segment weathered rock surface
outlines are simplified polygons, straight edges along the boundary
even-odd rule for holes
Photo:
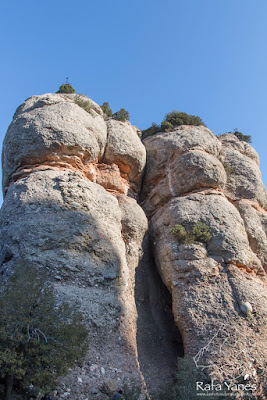
[[[108,133],[107,145],[103,161],[108,164],[115,163],[120,166],[120,170],[127,176],[129,177],[129,180],[139,185],[142,177],[142,174],[146,160],[146,154],[144,151],[144,147],[140,140],[138,140],[138,130],[128,122],[122,122],[110,119],[107,123]]]
[[[182,126],[174,131],[167,133],[159,133],[144,140],[147,151],[147,168],[142,195],[142,204],[150,220],[150,228],[157,267],[164,282],[172,296],[175,321],[182,335],[185,353],[195,358],[199,365],[205,365],[214,378],[223,379],[230,379],[244,376],[246,371],[252,377],[251,364],[256,372],[254,378],[258,385],[265,367],[267,335],[266,324],[267,295],[266,286],[266,235],[267,231],[266,192],[261,180],[258,157],[254,149],[231,134],[215,137],[207,128]],[[206,243],[179,244],[172,230],[177,223],[188,229],[198,222],[204,223],[211,230],[212,238]]]
[[[72,95],[73,103],[69,95],[49,95],[35,96],[26,101],[17,111],[7,133],[4,144],[3,159],[3,181],[4,189],[8,184],[12,176],[19,167],[43,163],[46,161],[53,163],[64,161],[71,164],[77,162],[81,162],[85,163],[98,161],[103,155],[107,136],[107,129],[103,118],[99,109],[99,114],[95,112],[93,116],[75,103],[75,95]]]
[[[0,263],[3,271],[8,272],[22,259],[40,269],[46,269],[50,278],[61,298],[78,305],[82,311],[90,333],[90,347],[83,366],[76,369],[60,383],[65,387],[71,387],[71,397],[76,400],[96,387],[95,399],[101,397],[100,388],[109,378],[117,388],[126,379],[141,383],[142,377],[138,364],[136,341],[136,309],[134,295],[135,269],[141,255],[141,245],[147,226],[147,218],[135,199],[127,196],[128,192],[135,198],[145,164],[145,150],[135,128],[128,123],[106,122],[100,107],[87,98],[92,107],[89,113],[75,103],[76,95],[47,94],[42,96],[34,96],[19,107],[10,126],[4,143],[3,154],[4,191],[6,195],[0,218],[1,233],[0,246]]]
[[[261,179],[261,173],[259,167],[259,159],[257,154],[253,148],[246,142],[242,142],[232,134],[227,134],[219,136],[219,138],[222,142],[222,146],[221,161],[229,165],[232,170],[229,174],[226,187],[225,188],[225,192],[231,199],[236,200],[244,198],[244,199],[255,200],[266,209],[267,206],[266,191]]]
[[[174,197],[179,196],[191,191],[203,188],[223,188],[226,181],[226,174],[222,165],[218,159],[221,149],[221,144],[212,133],[207,128],[201,127],[196,127],[187,126],[177,128],[175,131],[163,134],[158,134],[149,138],[144,141],[146,147],[148,160],[142,195],[145,199],[144,208],[146,212],[150,215],[160,206],[164,204]]]
[[[145,164],[145,150],[137,133],[137,129],[131,126],[128,122],[110,121],[106,124],[101,108],[91,100],[79,95],[46,94],[41,96],[34,96],[25,101],[23,105],[19,107],[8,130],[4,141],[3,156],[3,189],[5,193],[10,183],[38,169],[56,169],[79,170],[87,178],[94,182],[105,180],[105,188],[108,189],[110,176],[110,190],[116,192],[127,193],[130,186],[135,193],[136,187],[140,181]],[[90,112],[86,111],[76,103],[80,100],[86,101],[90,106]]]
[[[264,367],[267,338],[266,324],[267,218],[267,195],[261,180],[258,155],[250,145],[241,141],[231,134],[216,136],[205,127],[182,126],[169,133],[159,133],[140,142],[138,129],[130,124],[104,118],[101,108],[90,99],[74,95],[45,94],[31,97],[17,109],[4,141],[3,154],[3,188],[5,199],[0,216],[0,264],[3,273],[10,273],[18,261],[23,259],[41,269],[46,269],[52,282],[61,298],[79,305],[90,332],[90,347],[83,365],[74,369],[60,382],[65,398],[70,392],[73,399],[100,399],[108,387],[117,388],[125,381],[144,382],[150,388],[170,385],[170,378],[175,371],[176,357],[185,354],[194,358],[197,365],[205,365],[213,378],[232,379],[249,374],[251,381],[256,382],[260,391],[260,374]],[[210,229],[212,236],[208,243],[195,242],[188,244],[180,244],[171,229],[178,223],[188,229],[201,221]],[[78,99],[89,102],[89,113],[77,104]],[[143,244],[144,254],[141,261],[143,239],[148,227],[147,219],[150,227]],[[136,201],[141,187],[140,201],[144,211]]]

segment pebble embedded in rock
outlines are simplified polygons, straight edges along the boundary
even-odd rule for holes
[[[246,302],[241,305],[241,310],[246,314],[252,313],[253,309],[251,304],[248,302]]]

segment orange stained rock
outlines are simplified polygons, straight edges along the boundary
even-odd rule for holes
[[[267,286],[266,274],[264,274],[264,272],[259,271],[255,271],[255,269],[251,269],[250,267],[246,266],[240,267],[237,265],[233,263],[232,263],[230,264],[229,264],[228,268],[230,272],[235,272],[235,268],[238,268],[238,270],[245,274],[248,279],[252,279],[265,286]]]
[[[97,164],[96,175],[96,183],[100,184],[102,186],[108,191],[112,193],[113,191],[118,192],[126,195],[129,187],[129,182],[123,177],[121,175],[118,165],[114,164],[109,165],[105,164]]]
[[[250,205],[259,212],[264,213],[262,214],[267,214],[267,211],[261,207],[257,201],[253,201],[248,199],[242,199],[241,201],[240,199],[240,204],[246,204]]]
[[[62,158],[56,157],[53,159],[47,159],[32,165],[25,165],[17,169],[15,173],[12,176],[13,182],[26,177],[30,174],[39,171],[51,170],[66,171],[75,171],[80,173],[85,178],[104,187],[109,192],[114,195],[121,194],[127,194],[129,187],[134,191],[135,187],[129,183],[127,174],[121,171],[117,164],[110,164],[84,163],[82,161],[79,157],[63,156]]]

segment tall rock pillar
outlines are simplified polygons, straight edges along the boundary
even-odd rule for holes
[[[89,331],[89,348],[84,364],[70,371],[69,376],[61,381],[62,393],[70,387],[72,399],[83,399],[93,388],[101,398],[100,388],[113,381],[114,389],[131,380],[138,382],[142,380],[138,365],[136,345],[136,311],[134,297],[134,281],[135,271],[141,252],[142,239],[147,228],[147,220],[143,211],[136,201],[146,160],[145,149],[140,139],[138,130],[129,123],[105,119],[101,108],[91,100],[83,96],[59,94],[47,94],[29,98],[17,110],[5,138],[3,150],[3,189],[5,196],[0,218],[1,237],[0,242],[0,264],[2,274],[10,274],[17,263],[22,260],[38,270],[45,270],[61,299],[78,305],[82,312]],[[78,104],[87,104],[87,111]]]

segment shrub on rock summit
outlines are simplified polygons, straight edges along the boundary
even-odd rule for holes
[[[239,140],[244,141],[248,143],[252,143],[252,140],[250,135],[245,135],[237,130],[234,130],[234,132],[232,132]]]
[[[173,125],[168,121],[163,121],[161,124],[160,130],[163,132],[168,132],[172,130],[173,129]]]
[[[108,102],[104,102],[100,107],[101,107],[105,118],[112,118],[119,121],[124,122],[129,120],[130,118],[129,112],[122,108],[113,114],[112,111]]]
[[[61,85],[58,91],[56,92],[62,94],[64,93],[67,94],[71,94],[75,93],[75,90],[71,85],[66,83],[66,84]]]
[[[190,115],[186,113],[177,111],[173,111],[171,112],[166,114],[165,118],[161,124],[162,125],[157,125],[157,124],[153,122],[151,126],[145,130],[142,131],[142,139],[146,139],[145,138],[153,135],[159,132],[168,132],[172,130],[173,128],[181,125],[206,126],[202,120],[199,116]]]
[[[128,121],[130,118],[129,112],[127,111],[123,108],[122,107],[119,111],[115,112],[112,116],[113,119],[123,122]]]
[[[173,127],[179,126],[182,125],[191,125],[198,126],[200,125],[205,126],[204,122],[202,120],[199,116],[190,115],[186,113],[177,111],[173,111],[165,115],[165,121],[166,121],[173,125]]]

